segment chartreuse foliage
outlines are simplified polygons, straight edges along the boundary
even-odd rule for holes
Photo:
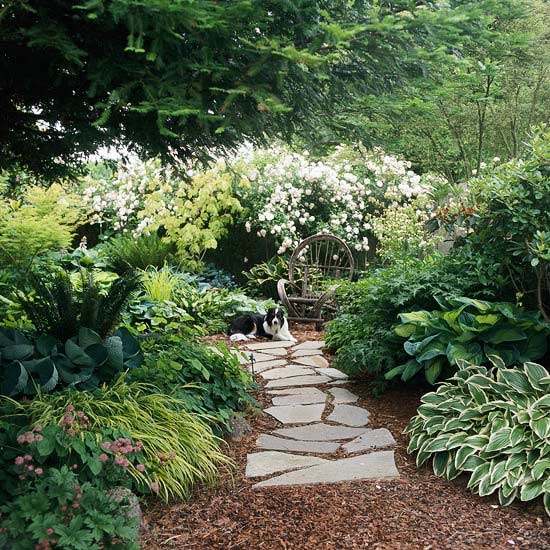
[[[418,311],[399,314],[401,324],[394,329],[397,334],[408,339],[404,345],[405,352],[414,358],[388,371],[385,376],[390,379],[400,376],[403,381],[408,381],[419,372],[423,370],[427,380],[432,384],[443,374],[454,368],[463,360],[473,364],[485,364],[488,358],[496,357],[504,366],[539,359],[546,353],[550,326],[542,321],[540,313],[525,311],[508,303],[495,303],[463,297],[438,300],[443,309],[430,312],[426,311]]]
[[[76,336],[61,343],[48,334],[33,339],[16,330],[0,328],[0,394],[9,396],[34,394],[38,391],[47,392],[65,387],[92,388],[102,383],[109,382],[119,373],[127,369],[139,366],[143,360],[139,346],[135,338],[124,328],[119,329],[112,335],[104,339],[90,329],[82,327]]]
[[[0,509],[3,515],[2,528],[0,535],[0,547],[16,550],[26,550],[30,548],[52,548],[50,544],[68,550],[86,550],[104,548],[123,548],[129,550],[136,550],[140,547],[136,541],[138,529],[138,519],[120,511],[129,505],[126,499],[121,502],[114,501],[107,493],[88,482],[80,483],[76,474],[66,466],[57,469],[53,468],[29,490],[9,503],[4,505]]]
[[[432,458],[433,472],[450,480],[465,472],[470,475],[468,487],[481,496],[487,496],[497,492],[501,505],[508,505],[517,498],[527,502],[542,496],[546,511],[550,514],[550,377],[546,369],[536,363],[526,363],[522,368],[506,369],[500,360],[495,360],[495,369],[467,365],[435,391],[424,395],[416,416],[412,418],[406,430],[410,438],[407,452],[416,453],[416,461],[419,466]]]
[[[137,382],[127,383],[122,377],[110,386],[103,385],[94,392],[70,390],[54,394],[43,394],[22,405],[26,414],[31,418],[33,425],[47,426],[61,421],[69,404],[87,416],[89,424],[88,431],[100,435],[106,430],[119,430],[127,434],[134,441],[139,441],[143,444],[142,453],[145,472],[129,469],[130,475],[134,476],[137,484],[147,484],[164,499],[187,496],[192,486],[198,482],[212,482],[216,477],[219,466],[230,462],[219,449],[220,442],[208,425],[209,417],[187,411],[187,404],[184,400],[159,392],[154,386]]]

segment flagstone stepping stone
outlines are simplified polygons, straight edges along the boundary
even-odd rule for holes
[[[256,441],[256,445],[258,448],[275,450],[301,452],[321,454],[331,454],[336,452],[340,445],[338,442],[312,441],[303,441],[279,438],[269,434],[261,434]]]
[[[319,422],[325,407],[324,403],[322,404],[295,405],[275,406],[264,409],[264,412],[272,416],[280,422],[284,424],[297,424],[304,423]]]
[[[292,387],[281,389],[269,390],[267,393],[271,395],[298,395],[321,394],[326,395],[322,391],[314,387],[307,386],[305,387]]]
[[[297,364],[309,366],[319,368],[325,368],[329,367],[329,363],[323,356],[319,355],[309,356],[298,358],[293,358],[292,361]]]
[[[247,455],[247,463],[245,473],[246,477],[260,477],[283,471],[292,470],[327,463],[327,459],[309,456],[303,456],[274,451],[262,451],[260,452]]]
[[[390,431],[384,428],[380,428],[378,429],[370,429],[357,438],[343,445],[342,446],[346,453],[353,453],[367,450],[384,448],[394,446],[396,442]]]
[[[277,360],[255,363],[253,369],[249,363],[246,368],[252,373],[252,369],[255,373],[261,373],[267,370],[272,369],[276,367],[281,367],[287,365],[287,361],[283,359],[275,359]]]
[[[277,348],[286,348],[294,346],[296,342],[284,341],[270,341],[266,342],[259,342],[245,345],[248,350],[267,350]]]
[[[364,455],[332,461],[328,461],[318,465],[286,473],[263,481],[254,485],[254,488],[259,488],[273,486],[298,485],[326,483],[333,483],[358,480],[379,479],[392,479],[400,477],[395,464],[393,451],[379,451]]]
[[[293,350],[292,357],[301,357],[314,355],[318,355],[321,353],[320,349],[316,348],[312,349],[298,349],[294,351]]]
[[[274,406],[295,405],[301,405],[319,403],[325,403],[327,395],[319,391],[318,393],[310,394],[301,394],[281,396],[277,396],[272,398],[272,402]]]
[[[334,386],[339,386],[344,385],[350,383],[349,379],[345,379],[347,380],[335,380],[329,383],[329,385]]]
[[[288,378],[299,376],[311,375],[315,375],[315,371],[313,369],[305,368],[297,366],[287,366],[285,367],[275,368],[262,373],[261,375],[264,379],[269,380]]]
[[[369,420],[369,414],[367,410],[356,406],[345,404],[336,404],[333,411],[327,418],[327,420],[337,423],[349,426],[365,426]]]
[[[354,403],[359,399],[357,395],[344,388],[335,387],[328,390],[333,396],[333,403],[336,404]]]
[[[316,375],[298,376],[290,378],[281,379],[275,380],[271,380],[267,383],[266,388],[275,388],[297,386],[301,386],[323,384],[329,382],[331,378],[321,375],[314,374]]]
[[[262,351],[262,353],[266,353],[270,355],[274,355],[279,357],[286,356],[288,351],[286,348],[282,347],[280,348],[270,348]]]
[[[323,341],[305,341],[293,347],[293,350],[314,349],[321,349],[325,346],[325,342]]]
[[[273,434],[284,436],[289,438],[307,441],[333,441],[351,439],[355,438],[363,434],[367,428],[363,428],[340,426],[335,426],[321,423],[304,426],[281,428],[274,430]]]
[[[317,368],[315,369],[317,373],[328,376],[334,379],[344,380],[348,380],[348,375],[337,369],[328,367],[329,368]]]

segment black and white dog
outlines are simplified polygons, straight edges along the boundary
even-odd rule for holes
[[[289,330],[288,321],[285,317],[282,310],[278,308],[270,308],[265,315],[257,314],[249,314],[243,315],[235,319],[232,323],[229,330],[230,341],[241,341],[256,338],[257,336],[280,341],[287,341],[296,342],[296,339],[290,334]]]

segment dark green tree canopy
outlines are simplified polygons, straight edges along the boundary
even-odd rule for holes
[[[185,158],[205,156],[212,150],[229,150],[245,139],[256,142],[272,136],[289,137],[300,133],[315,139],[315,132],[332,114],[335,100],[344,102],[358,92],[376,94],[394,87],[408,75],[423,73],[426,59],[450,48],[460,48],[464,37],[484,32],[483,17],[492,1],[454,2],[337,0],[91,0],[82,3],[64,0],[0,0],[0,169],[19,165],[45,175],[63,173],[101,146],[123,143],[135,152]]]

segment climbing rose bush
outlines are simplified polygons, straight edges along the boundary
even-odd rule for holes
[[[283,254],[297,245],[304,237],[326,231],[341,237],[357,252],[369,251],[373,219],[381,215],[388,206],[406,204],[416,197],[426,194],[432,188],[429,179],[422,177],[412,171],[409,163],[378,149],[368,151],[360,146],[339,146],[332,154],[321,159],[311,159],[307,152],[297,153],[281,147],[255,151],[243,150],[233,167],[241,177],[236,191],[245,210],[245,228],[261,237],[273,236],[279,245],[278,253]]]

